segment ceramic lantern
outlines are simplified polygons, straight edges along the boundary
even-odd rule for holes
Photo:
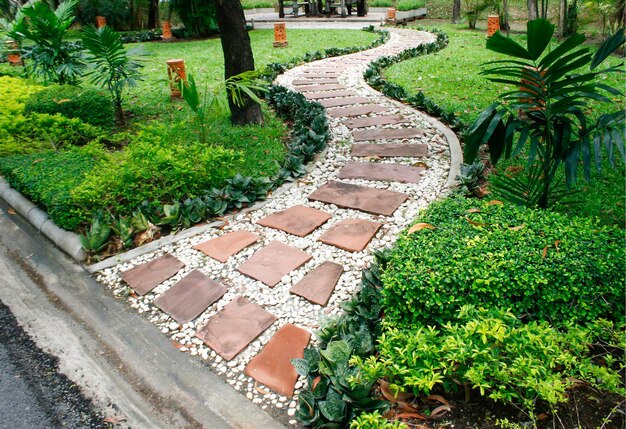
[[[183,59],[174,59],[166,61],[169,81],[170,83],[171,94],[171,98],[180,98],[181,94],[179,86],[179,82],[186,80],[186,75],[184,61]]]
[[[106,17],[102,16],[96,16],[96,27],[99,28],[106,26]]]
[[[173,37],[171,29],[171,25],[169,21],[163,21],[162,26],[162,39],[165,40],[169,40],[173,39]]]
[[[496,32],[500,30],[499,20],[499,16],[497,15],[490,15],[488,16],[487,25],[487,36],[490,37]]]
[[[285,47],[288,45],[286,31],[286,23],[274,23],[274,34],[275,40],[273,44],[274,47]]]

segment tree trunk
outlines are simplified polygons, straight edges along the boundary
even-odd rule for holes
[[[241,4],[239,0],[215,0],[216,16],[219,28],[222,47],[225,63],[225,75],[226,79],[246,71],[254,70],[254,60],[249,37],[246,29],[245,18]],[[231,122],[236,125],[257,124],[263,123],[263,117],[260,105],[253,101],[248,96],[243,95],[244,102],[242,106],[237,106],[229,95],[228,101],[231,114]]]
[[[537,0],[527,0],[528,12],[528,20],[534,20],[538,18],[538,7]]]
[[[502,0],[502,9],[500,19],[500,26],[502,31],[503,31],[509,36],[510,29],[509,18],[509,13],[508,0]]]
[[[452,23],[458,24],[460,22],[461,18],[461,0],[453,0],[453,2]]]
[[[566,36],[567,32],[567,0],[559,0],[559,10],[558,33],[558,39],[562,39]]]
[[[147,27],[151,29],[160,28],[159,9],[159,0],[149,0],[148,23]]]

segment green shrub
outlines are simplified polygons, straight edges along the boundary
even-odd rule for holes
[[[624,320],[625,253],[623,232],[614,227],[600,225],[597,219],[569,217],[557,213],[527,209],[511,205],[491,204],[475,200],[449,199],[431,205],[416,221],[434,226],[404,234],[399,240],[383,276],[384,284],[383,297],[387,324],[404,327],[447,323],[465,303],[492,308],[508,308],[525,320],[546,320],[562,326],[567,321],[588,322],[601,317],[611,320]]]
[[[76,229],[86,218],[82,212],[74,206],[71,196],[71,190],[83,182],[85,175],[95,166],[99,147],[84,147],[82,148],[72,148],[66,151],[47,151],[36,154],[0,158],[0,172],[12,186],[35,202],[43,206],[53,221],[59,226],[68,230]]]
[[[112,106],[110,100],[106,94],[100,91],[92,89],[88,89],[67,85],[53,85],[31,95],[26,102],[25,109],[25,113],[44,113],[53,115],[58,113],[68,118],[76,118],[88,124],[108,128],[113,126],[114,119]]]
[[[98,209],[109,208],[119,214],[128,214],[145,200],[165,202],[169,204],[184,197],[194,197],[211,188],[224,185],[229,177],[233,176],[240,161],[240,156],[234,151],[222,148],[203,145],[196,142],[181,142],[164,139],[156,127],[150,127],[131,137],[131,143],[121,152],[110,153],[86,177],[84,182],[72,193],[74,201],[89,213],[95,213]]]
[[[423,327],[401,330],[394,328],[387,330],[379,339],[378,356],[363,360],[359,358],[354,359],[361,367],[365,380],[385,377],[393,391],[410,391],[417,395],[428,395],[435,390],[443,389],[446,393],[467,390],[466,400],[471,389],[496,401],[521,405],[533,421],[539,405],[546,405],[553,410],[557,404],[567,401],[566,391],[575,384],[574,379],[586,382],[599,389],[623,394],[623,386],[615,356],[623,356],[623,324],[617,333],[612,323],[601,319],[585,327],[572,326],[561,332],[545,322],[532,322],[524,324],[510,312],[479,309],[465,305],[459,312],[457,321],[447,324],[440,328]]]
[[[407,425],[399,421],[389,421],[377,411],[370,413],[363,413],[355,419],[350,422],[350,429],[408,429]]]

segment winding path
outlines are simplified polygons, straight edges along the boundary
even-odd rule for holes
[[[303,93],[306,98],[317,101],[326,107],[333,136],[328,149],[315,160],[310,172],[304,178],[277,190],[261,208],[237,215],[224,227],[176,243],[98,273],[97,280],[111,288],[118,297],[127,295],[131,306],[149,317],[182,350],[201,357],[233,386],[262,408],[276,412],[287,411],[282,419],[294,425],[295,399],[302,386],[288,360],[301,353],[323,316],[340,313],[339,303],[347,301],[359,286],[361,271],[372,261],[371,250],[391,245],[419,212],[446,189],[458,166],[455,159],[451,170],[450,146],[441,125],[415,110],[387,98],[367,86],[362,76],[369,62],[435,40],[432,34],[392,28],[390,40],[384,45],[367,51],[310,63],[293,69],[278,78],[278,83]]]

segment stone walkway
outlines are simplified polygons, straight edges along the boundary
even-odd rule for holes
[[[297,395],[303,385],[288,359],[301,356],[322,316],[339,314],[340,306],[358,289],[362,269],[372,262],[371,250],[390,245],[422,209],[446,188],[450,163],[448,143],[440,132],[417,111],[386,98],[366,85],[362,75],[370,61],[434,40],[432,34],[392,28],[390,41],[383,46],[363,52],[307,64],[291,70],[278,78],[278,83],[296,90],[326,106],[333,136],[326,153],[319,156],[312,171],[305,177],[278,190],[261,208],[235,216],[223,229],[210,231],[98,273],[97,280],[111,288],[117,296],[127,296],[131,306],[154,322],[179,350],[201,357],[236,389],[262,408],[271,411],[287,410],[286,421],[293,425]]]

